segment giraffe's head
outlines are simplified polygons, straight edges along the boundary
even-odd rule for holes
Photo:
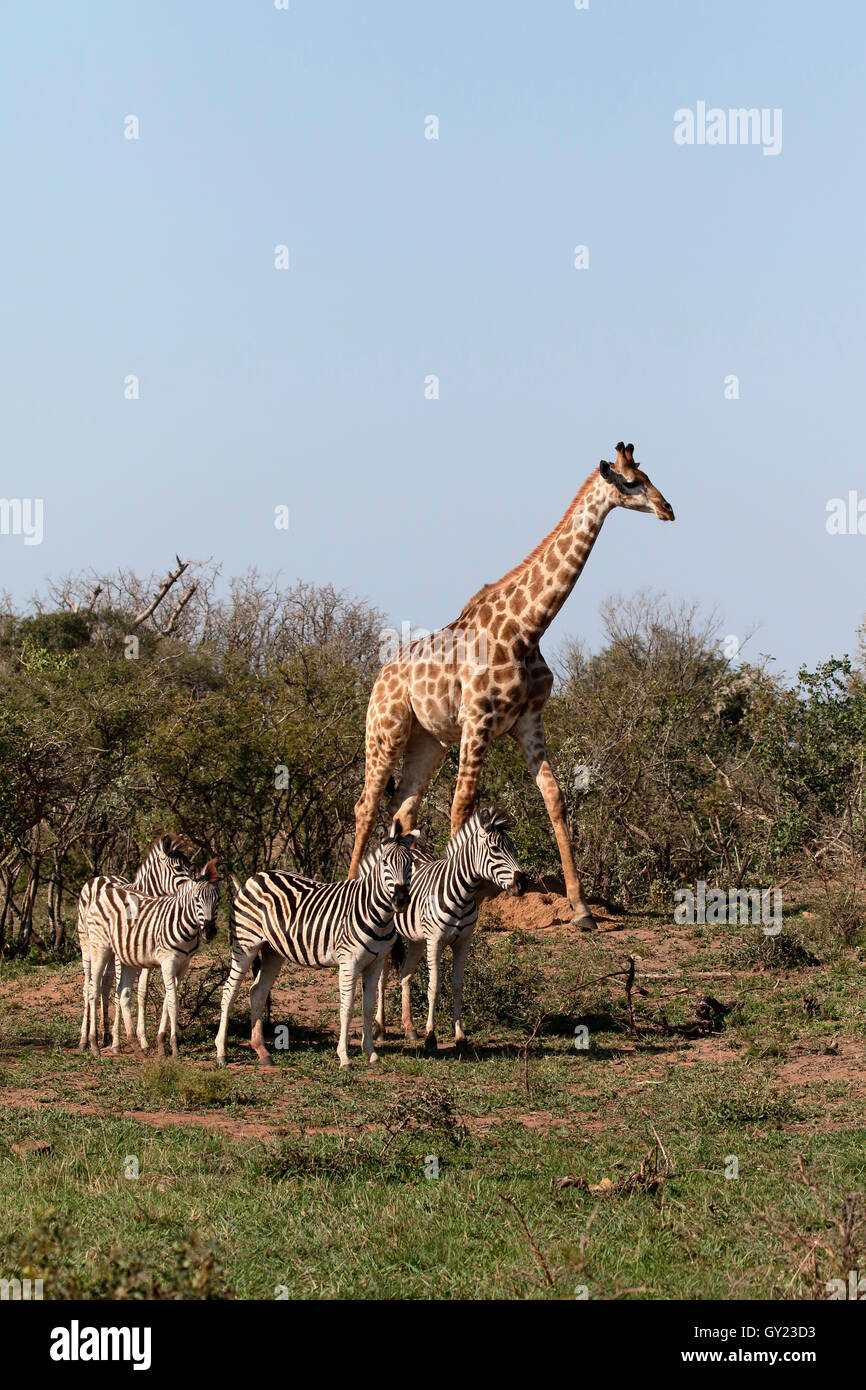
[[[617,458],[613,464],[602,459],[599,466],[600,475],[607,489],[611,505],[641,512],[653,514],[663,521],[674,521],[673,508],[651,482],[647,475],[634,461],[634,445],[620,442],[617,446]]]

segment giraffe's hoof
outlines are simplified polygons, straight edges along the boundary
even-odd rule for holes
[[[577,912],[571,919],[571,924],[582,931],[589,932],[597,929],[597,924],[591,913],[581,913]]]
[[[259,1055],[259,1066],[263,1068],[273,1068],[275,1065],[273,1058],[268,1054]]]
[[[374,1068],[379,1066],[380,1062],[379,1056],[375,1053],[372,1053],[368,1059],[369,1065]]]
[[[414,1029],[407,1030],[405,1035],[406,1041],[412,1044],[417,1044],[418,1040],[417,1035]]]
[[[465,1037],[455,1038],[455,1051],[460,1058],[468,1052],[468,1043]]]
[[[428,1034],[427,1034],[424,1041],[424,1050],[428,1053],[436,1053],[438,1050],[438,1042],[434,1031]]]
[[[372,1026],[372,1036],[374,1040],[378,1040],[384,1037],[384,1031],[377,1020],[374,1020]]]
[[[216,1062],[216,1068],[225,1068],[227,1064],[225,1057],[217,1057]]]

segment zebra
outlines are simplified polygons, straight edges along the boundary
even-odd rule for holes
[[[220,1023],[216,1038],[217,1065],[225,1065],[228,1014],[245,974],[259,954],[260,970],[250,992],[251,1018],[251,1046],[263,1066],[274,1065],[263,1039],[262,1016],[264,1003],[286,959],[311,967],[338,966],[340,1010],[340,1033],[337,1051],[341,1069],[349,1068],[348,1035],[359,975],[362,982],[362,1045],[371,1066],[379,1062],[373,1045],[372,1024],[379,973],[395,938],[394,913],[408,906],[413,847],[418,832],[403,833],[399,820],[394,821],[389,835],[370,858],[364,878],[326,884],[283,871],[264,871],[249,878],[233,901],[231,924],[232,966],[223,990]]]
[[[93,897],[87,917],[87,933],[91,959],[89,1044],[92,1052],[99,1055],[97,1036],[97,1004],[105,971],[112,954],[120,968],[118,995],[128,1040],[133,1038],[130,1000],[134,978],[140,969],[161,967],[165,988],[165,998],[157,1040],[157,1052],[162,1056],[168,1020],[171,1026],[170,1041],[172,1058],[177,1058],[177,986],[188,969],[202,935],[209,941],[216,933],[216,913],[220,897],[216,858],[206,864],[202,877],[181,883],[174,894],[150,897],[105,878],[95,879]],[[116,1013],[111,1052],[120,1053],[119,1021]]]
[[[478,900],[484,890],[491,887],[506,891],[510,896],[520,896],[526,891],[527,877],[519,866],[511,839],[506,832],[511,818],[499,807],[489,806],[478,809],[450,840],[445,857],[437,860],[424,850],[414,850],[413,892],[409,907],[395,916],[397,935],[393,955],[402,988],[402,1024],[407,1040],[417,1042],[411,1011],[410,981],[426,948],[428,967],[428,1009],[424,1047],[429,1051],[436,1051],[435,1014],[438,996],[441,957],[445,947],[450,945],[453,955],[453,1017],[455,1042],[459,1050],[466,1042],[461,1020],[464,966],[478,919]],[[385,993],[390,957],[380,974],[376,1026],[376,1038],[385,1038]]]
[[[94,899],[94,886],[98,881],[109,882],[121,887],[130,887],[148,896],[160,896],[173,893],[179,884],[192,879],[192,866],[182,851],[180,837],[166,833],[157,838],[131,881],[118,876],[101,876],[101,880],[93,879],[84,884],[79,894],[77,916],[77,928],[84,975],[83,996],[83,1014],[78,1050],[86,1050],[89,1033],[89,991],[91,975],[91,956],[87,930],[87,915]],[[148,971],[143,969],[139,978],[137,1038],[143,1051],[148,1049],[145,1027],[145,1009],[148,984]],[[109,1036],[108,1019],[108,1005],[113,973],[107,969],[103,978],[101,1000],[103,1045],[107,1044]],[[115,1032],[118,1026],[119,992],[115,1001]]]

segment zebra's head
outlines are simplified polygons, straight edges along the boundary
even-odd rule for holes
[[[196,923],[207,941],[213,939],[217,932],[216,916],[220,898],[219,877],[215,858],[207,862],[201,878],[195,880],[193,900]]]
[[[370,871],[378,874],[380,884],[395,911],[402,911],[409,905],[409,888],[412,870],[412,849],[418,837],[418,830],[404,833],[399,819],[393,822],[388,836],[376,852],[375,862]]]
[[[464,844],[471,857],[472,867],[479,879],[489,883],[512,896],[523,896],[528,885],[527,875],[520,869],[513,843],[507,832],[512,820],[505,810],[496,806],[486,806],[478,809],[449,842],[448,855],[456,854]]]

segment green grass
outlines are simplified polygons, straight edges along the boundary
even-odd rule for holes
[[[640,1036],[626,1030],[621,980],[598,980],[632,951],[628,931],[551,949],[523,933],[483,942],[466,997],[475,989],[472,1047],[462,1062],[449,1050],[432,1057],[390,1038],[379,1072],[368,1072],[355,1045],[349,1078],[339,1075],[333,1045],[297,1030],[273,1073],[256,1071],[238,1015],[229,1038],[232,1068],[214,1069],[211,1015],[189,1026],[180,1064],[78,1055],[73,1013],[4,1012],[0,1084],[27,1105],[0,1102],[0,1275],[42,1277],[50,1297],[323,1298],[572,1298],[583,1286],[592,1298],[767,1299],[822,1296],[824,1281],[866,1264],[863,1207],[847,1242],[838,1219],[848,1194],[862,1192],[866,1109],[861,1088],[823,1077],[824,1059],[839,1036],[853,1049],[863,1036],[864,969],[855,949],[821,954],[803,924],[775,961],[754,949],[737,976],[708,986],[736,1006],[709,1047],[650,1030],[662,1012],[673,1025],[693,1017],[695,990],[634,996]],[[741,957],[698,933],[679,935],[683,961],[705,969]],[[573,1047],[574,1020],[599,1019],[587,1053]],[[784,1069],[805,1060],[812,1069],[801,1084]],[[649,1165],[662,1179],[651,1184],[636,1176]]]

